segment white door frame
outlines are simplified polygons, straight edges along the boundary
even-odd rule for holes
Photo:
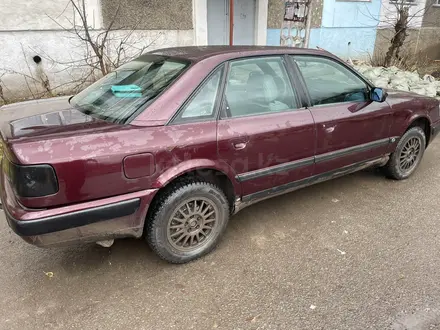
[[[193,0],[193,20],[194,40],[194,44],[198,46],[208,45],[208,33],[207,10],[207,0]],[[254,37],[256,45],[267,45],[267,27],[268,5],[268,0],[256,0],[255,29],[255,35]]]

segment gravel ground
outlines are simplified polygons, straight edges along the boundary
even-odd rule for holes
[[[440,215],[440,139],[429,147],[417,173],[409,180],[402,182],[387,180],[375,171],[365,171],[314,186],[260,203],[242,211],[232,219],[223,241],[215,251],[204,258],[186,265],[170,265],[158,259],[141,240],[118,240],[111,249],[90,245],[75,248],[41,249],[28,245],[12,233],[0,211],[0,329],[319,329],[440,329]]]

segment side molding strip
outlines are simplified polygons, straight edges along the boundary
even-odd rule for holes
[[[238,181],[242,182],[260,177],[286,171],[293,170],[293,169],[314,164],[314,157],[310,157],[294,161],[285,163],[269,167],[259,170],[257,170],[238,175],[237,176]]]
[[[367,167],[383,162],[386,157],[379,158],[371,159],[365,161],[349,165],[344,167],[320,174],[316,175],[310,177],[271,188],[247,195],[242,197],[242,202],[245,203],[252,202],[250,201],[264,199],[272,195],[276,195],[281,194],[285,192],[291,191],[320,182],[326,181],[330,179],[342,176],[346,174],[352,173]]]
[[[322,154],[298,160],[277,165],[257,170],[252,171],[237,175],[236,177],[239,182],[243,182],[265,176],[275,174],[279,172],[283,172],[310,165],[314,163],[320,163],[328,161],[353,154],[375,149],[376,148],[388,145],[396,142],[400,137],[390,137],[388,138],[382,139],[367,143]]]
[[[371,142],[351,147],[331,152],[318,155],[315,158],[315,163],[319,163],[332,160],[341,157],[370,150],[383,146],[390,144],[393,138],[386,138],[384,139],[378,140]]]

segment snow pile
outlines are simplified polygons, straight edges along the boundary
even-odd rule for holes
[[[417,71],[412,72],[401,70],[394,66],[389,68],[379,67],[372,67],[371,65],[363,64],[354,65],[354,68],[367,78],[377,87],[395,89],[395,90],[410,91],[415,93],[432,97],[440,96],[440,82],[430,75],[425,75],[422,79],[419,75]]]

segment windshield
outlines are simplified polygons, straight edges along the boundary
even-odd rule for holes
[[[124,65],[105,76],[73,97],[70,102],[75,108],[88,115],[101,119],[115,123],[125,123],[135,114],[145,106],[149,104],[181,74],[188,66],[191,62],[154,55],[144,55],[135,60]]]

